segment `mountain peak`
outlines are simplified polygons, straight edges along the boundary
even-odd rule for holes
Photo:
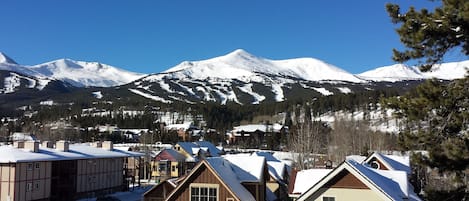
[[[0,63],[16,64],[17,64],[15,61],[2,52],[0,52]]]
[[[224,58],[242,58],[246,59],[253,58],[257,58],[256,56],[242,49],[237,49],[233,51],[224,56],[221,57]]]

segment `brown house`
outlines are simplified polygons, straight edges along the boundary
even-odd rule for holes
[[[165,180],[159,183],[146,192],[144,194],[144,201],[162,201],[166,199],[172,191],[176,188],[179,183],[185,179],[185,176],[182,177]]]
[[[260,201],[269,200],[266,196],[266,191],[267,167],[264,157],[256,157],[234,158],[228,159],[217,157],[213,157],[200,161],[187,176],[165,200],[179,200],[183,201],[190,200],[212,200],[235,201]],[[244,167],[237,166],[240,163],[245,163]],[[243,162],[243,160],[250,160],[250,163]]]

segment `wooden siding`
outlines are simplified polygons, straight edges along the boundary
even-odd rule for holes
[[[339,173],[333,178],[328,182],[326,183],[324,187],[329,188],[339,188],[358,189],[369,189],[367,186],[352,174],[346,170],[343,170]]]
[[[191,200],[190,199],[190,189],[189,185],[192,183],[196,183],[203,184],[203,183],[210,184],[217,184],[219,185],[218,192],[218,200],[223,201],[227,200],[227,198],[233,198],[235,197],[223,184],[214,174],[214,173],[209,170],[205,165],[206,164],[202,164],[196,171],[192,173],[191,177],[186,180],[179,189],[174,195],[172,200],[185,201]]]
[[[170,193],[176,188],[170,184],[166,181],[164,181],[156,186],[156,187],[151,189],[149,192],[144,195],[144,201],[148,201],[165,200]]]
[[[30,162],[6,164],[0,164],[0,201],[9,200],[7,199],[23,201],[24,200],[39,200],[47,198],[50,196],[51,164],[50,162],[41,162]]]
[[[367,163],[370,164],[371,166],[372,162],[377,162],[379,165],[379,169],[384,170],[389,170],[381,161],[376,159],[377,158],[374,158]]]

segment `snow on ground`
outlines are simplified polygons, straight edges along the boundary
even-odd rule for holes
[[[12,76],[8,77],[5,77],[4,82],[4,87],[3,89],[4,93],[11,93],[15,92],[15,88],[19,87],[21,85],[20,78],[18,76],[14,76],[17,75],[13,73],[9,74]]]
[[[276,84],[272,83],[272,93],[273,91],[275,95],[275,99],[277,102],[281,102],[285,100],[284,94],[283,92],[282,85],[280,84]]]
[[[313,89],[322,94],[326,96],[333,95],[333,93],[324,88],[319,88],[313,87]]]
[[[95,98],[100,99],[104,98],[103,97],[102,92],[100,91],[94,91],[96,92],[92,92],[92,94]]]
[[[329,112],[321,115],[314,120],[318,120],[326,122],[333,127],[334,123],[333,122],[337,119],[361,121],[365,119],[369,119],[370,125],[370,129],[373,131],[377,131],[391,133],[398,133],[400,129],[399,128],[401,122],[397,119],[393,117],[393,110],[388,109],[384,113],[379,109],[372,110],[365,113],[364,111],[358,111],[353,113],[341,111],[333,112]]]
[[[250,95],[255,99],[252,103],[253,104],[258,104],[264,100],[265,100],[266,97],[259,94],[255,92],[253,92],[252,88],[252,84],[247,84],[241,87],[238,87],[240,90]]]
[[[160,86],[162,89],[167,91],[171,93],[175,92],[172,90],[171,91],[170,85],[165,82],[165,80],[159,80],[158,82]]]
[[[125,192],[117,192],[113,194],[108,195],[107,197],[110,197],[115,198],[121,201],[139,201],[143,200],[143,194],[147,191],[153,187],[153,185],[146,185],[148,186],[136,187],[130,187],[130,190]],[[83,199],[79,199],[78,201],[95,201],[98,199],[96,198],[87,198]]]
[[[352,93],[352,90],[350,88],[346,87],[337,87],[337,88],[340,92],[345,94]]]
[[[157,101],[159,101],[165,103],[169,103],[173,102],[160,97],[148,94],[140,91],[136,89],[128,89],[132,92],[136,94],[144,97],[147,98]]]

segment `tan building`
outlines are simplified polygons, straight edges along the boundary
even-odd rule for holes
[[[11,146],[0,146],[0,201],[6,201],[13,200],[17,201],[30,200],[73,200],[81,198],[93,197],[127,189],[127,180],[124,175],[125,159],[129,157],[141,157],[139,153],[114,150],[111,142],[98,143],[93,146],[82,144],[70,144],[65,141],[60,141],[56,143],[54,148],[53,144],[46,142],[40,147],[39,143],[34,141],[29,141],[25,142],[18,142]]]
[[[186,157],[180,153],[173,149],[164,149],[158,153],[154,158],[152,158],[151,164],[152,174],[152,178],[154,178],[158,181],[163,181],[170,178],[176,178],[181,176],[186,173],[187,168],[185,163]]]

